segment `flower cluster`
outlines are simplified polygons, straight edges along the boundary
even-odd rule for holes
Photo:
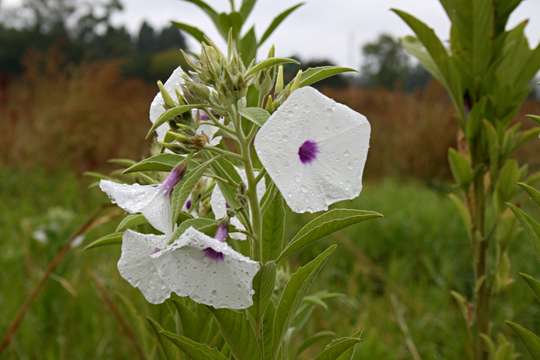
[[[191,63],[193,70],[188,74],[178,67],[164,84],[159,83],[160,90],[150,105],[150,121],[164,152],[179,156],[179,162],[160,183],[145,185],[135,183],[130,185],[102,179],[99,187],[116,204],[130,214],[142,214],[146,220],[159,234],[125,231],[122,240],[121,256],[118,265],[119,272],[130,284],[139,289],[150,303],[162,303],[173,293],[216,308],[242,309],[252,306],[253,279],[259,270],[261,258],[254,249],[261,248],[261,210],[266,199],[277,190],[291,210],[298,213],[323,211],[336,202],[357,197],[361,190],[361,180],[369,146],[370,124],[364,116],[325,96],[312,87],[295,85],[272,91],[268,98],[262,94],[264,78],[245,68],[235,57],[225,58],[215,48],[205,46],[199,61]],[[259,88],[258,103],[266,104],[266,108],[249,108],[247,99],[252,88]],[[183,187],[180,195],[175,196],[175,191],[185,183],[193,185],[186,197]],[[178,205],[185,219],[192,222],[178,222]],[[235,240],[248,240],[248,250]],[[222,69],[227,69],[224,78],[220,77]],[[258,116],[265,118],[257,122]]]

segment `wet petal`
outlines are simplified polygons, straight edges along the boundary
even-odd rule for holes
[[[181,67],[177,67],[173,72],[166,82],[164,83],[164,87],[174,100],[176,98],[176,91],[182,92],[181,87],[183,71]],[[154,98],[150,106],[149,115],[149,119],[153,124],[165,111],[165,103],[163,97],[159,91]],[[163,141],[166,134],[169,129],[169,124],[164,124],[156,129],[157,137],[158,141]]]
[[[99,184],[101,190],[107,194],[113,203],[117,204],[121,208],[129,213],[142,213],[152,226],[165,234],[172,233],[172,219],[170,203],[170,198],[161,190],[159,185],[120,184],[109,180],[101,180]]]
[[[365,117],[346,106],[335,102],[309,86],[295,91],[268,120],[259,131],[255,139],[255,147],[259,158],[291,209],[297,213],[324,211],[333,203],[343,200],[355,198],[361,192],[363,171],[369,147],[370,125]]]
[[[207,236],[191,227],[184,232],[179,239],[162,251],[152,256],[158,260],[158,271],[162,279],[169,285],[170,289],[180,296],[187,296],[199,303],[208,305],[218,308],[243,309],[253,305],[252,296],[254,292],[252,286],[252,281],[259,268],[259,264],[232,249],[228,244]]]
[[[166,245],[166,237],[163,235],[147,235],[128,230],[124,233],[122,243],[121,256],[118,262],[118,269],[122,277],[132,285],[140,290],[143,294],[147,301],[153,304],[158,304],[163,302],[170,296],[171,292],[170,288],[161,278],[158,272],[155,258],[151,255],[163,249]]]

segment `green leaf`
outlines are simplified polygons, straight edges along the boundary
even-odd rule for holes
[[[207,306],[195,303],[187,298],[173,297],[172,303],[176,310],[180,319],[181,327],[181,334],[195,341],[204,341],[206,329],[213,327],[212,315]]]
[[[536,240],[535,246],[540,252],[540,224],[532,218],[532,217],[522,210],[516,207],[515,205],[508,203],[508,205],[515,215],[525,228],[529,230],[529,232],[533,235]]]
[[[244,21],[247,20],[247,19],[251,13],[255,5],[257,0],[243,0],[241,6],[239,10],[239,12],[242,16],[244,19]]]
[[[206,43],[208,38],[208,37],[203,31],[198,28],[182,22],[172,21],[172,24],[178,29],[190,35],[194,38],[200,43]]]
[[[302,72],[300,80],[300,87],[308,86],[330,77],[334,76],[341,73],[350,72],[356,72],[356,70],[351,68],[346,67],[334,66],[323,66],[317,67],[309,68]]]
[[[146,318],[146,319],[149,326],[158,341],[161,350],[165,358],[165,359],[169,359],[169,355],[168,354],[167,349],[163,341],[163,337],[160,333],[162,330],[161,326],[156,321],[149,317]]]
[[[115,232],[123,232],[124,230],[132,228],[137,226],[140,225],[148,223],[145,217],[141,214],[130,214],[125,217],[122,220],[118,225],[115,230]]]
[[[208,218],[201,217],[199,218],[195,218],[186,220],[181,223],[175,230],[172,236],[173,239],[177,239],[180,236],[190,227],[192,227],[212,237],[217,229],[217,224],[216,220]]]
[[[99,238],[88,245],[84,248],[85,251],[88,250],[97,248],[102,247],[114,245],[120,245],[122,242],[122,237],[123,233],[121,232],[114,232]]]
[[[450,194],[449,197],[452,202],[456,208],[467,230],[470,239],[471,235],[470,230],[472,226],[472,221],[468,210],[463,200],[458,197],[454,194]]]
[[[282,197],[279,191],[274,191],[275,194],[272,200],[269,201],[263,212],[263,227],[262,256],[262,261],[265,262],[269,260],[275,260],[283,249],[284,243],[285,217],[286,215]]]
[[[333,341],[325,347],[322,353],[318,355],[315,359],[318,360],[332,360],[336,359],[341,355],[357,344],[361,341],[361,339],[352,337],[343,337],[345,338],[340,338]]]
[[[347,227],[367,220],[383,217],[383,215],[377,212],[351,209],[333,209],[315,218],[302,227],[293,238],[279,256],[277,262],[283,260],[292,254],[307,246],[312,245],[314,241]]]
[[[443,84],[445,80],[438,67],[429,53],[419,40],[413,36],[404,36],[401,41],[404,48],[409,54],[415,57],[434,78]]]
[[[522,341],[525,346],[529,352],[533,359],[540,359],[540,338],[529,330],[516,323],[510,321],[506,321],[506,324],[509,325]]]
[[[249,77],[255,75],[261,71],[266,69],[272,67],[290,63],[299,64],[297,60],[289,58],[282,58],[272,57],[264,60],[254,65],[249,69],[248,69],[246,73],[246,77]]]
[[[183,336],[178,336],[170,332],[166,331],[161,331],[160,334],[161,334],[170,341],[178,348],[189,356],[192,360],[225,360],[229,359],[214,348],[208,346],[192,340],[187,337]]]
[[[255,32],[255,28],[253,25],[248,32],[244,35],[240,41],[239,46],[240,52],[242,59],[243,63],[247,66],[254,60],[257,52],[257,41]]]
[[[268,27],[263,34],[260,40],[259,41],[259,46],[261,46],[272,34],[281,23],[290,15],[296,10],[300,7],[304,5],[304,3],[303,2],[295,5],[287,9],[281,13],[276,16]]]
[[[499,177],[497,184],[497,189],[499,197],[502,202],[505,202],[511,199],[516,190],[518,182],[520,178],[520,173],[519,166],[516,160],[507,160],[502,168],[500,172]]]
[[[199,108],[204,105],[198,104],[192,104],[188,105],[179,105],[169,109],[162,113],[158,118],[152,125],[145,138],[149,138],[152,133],[160,126],[166,122],[191,110]]]
[[[173,224],[177,221],[179,215],[185,203],[192,191],[195,186],[204,174],[207,169],[211,164],[218,157],[211,158],[211,159],[193,169],[186,174],[183,180],[178,183],[175,187],[172,193],[171,200],[171,209]]]
[[[231,349],[232,352],[236,360],[243,360],[260,359],[260,349],[254,332],[244,312],[235,311],[227,309],[211,309],[219,325],[222,335]]]
[[[133,172],[156,171],[170,171],[186,158],[183,155],[164,153],[162,154],[154,155],[135,164],[124,170],[123,174],[133,173]]]
[[[534,293],[536,297],[538,302],[540,302],[540,281],[537,280],[530,275],[523,273],[518,274],[526,281],[528,285]]]
[[[539,206],[540,206],[540,191],[539,191],[532,187],[524,183],[518,183],[518,185],[526,191],[534,202]]]
[[[296,357],[294,358],[298,358],[302,353],[313,345],[319,342],[324,341],[331,339],[335,337],[335,333],[331,331],[321,331],[311,336],[305,340],[304,341],[299,347],[296,353]]]
[[[533,120],[539,124],[540,124],[540,116],[536,115],[528,115],[526,116]]]
[[[253,298],[254,304],[251,310],[255,318],[261,318],[264,314],[272,298],[276,277],[276,263],[272,261],[263,264],[253,280],[253,285],[255,292]]]
[[[249,108],[244,108],[239,111],[242,116],[250,121],[259,127],[262,127],[266,121],[270,116],[269,112],[264,109],[257,107],[247,107]]]
[[[273,353],[277,354],[283,338],[295,313],[305,294],[313,284],[317,275],[327,261],[329,257],[335,250],[338,246],[334,245],[328,248],[314,259],[305,265],[300,267],[291,277],[282,293],[274,318],[273,333]]]
[[[474,174],[471,165],[470,160],[464,155],[451,148],[448,153],[448,158],[451,170],[455,180],[458,185],[464,188],[468,186],[473,179]]]
[[[200,9],[206,13],[211,19],[213,19],[218,16],[218,12],[214,9],[204,1],[202,0],[183,0],[183,1],[191,3],[195,5]]]
[[[463,93],[460,82],[460,77],[453,65],[446,49],[441,41],[437,36],[433,29],[429,27],[424,23],[412,15],[403,11],[392,9],[413,31],[416,35],[419,41],[423,45],[433,61],[433,64],[437,67],[438,73],[443,81],[443,85],[447,88],[456,107],[462,111],[463,107]]]
[[[494,12],[492,0],[476,0],[472,2],[473,32],[473,40],[472,69],[474,76],[482,78],[490,65],[493,40],[494,20]]]

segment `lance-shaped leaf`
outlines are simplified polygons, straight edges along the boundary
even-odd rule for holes
[[[378,212],[350,209],[333,209],[315,218],[302,227],[289,243],[279,256],[277,262],[282,261],[293,253],[313,244],[313,242],[325,236],[352,225],[368,220],[384,216]]]
[[[345,338],[340,338],[333,341],[325,347],[322,353],[317,356],[314,360],[332,360],[336,359],[346,352],[361,341],[361,338],[351,337],[343,337]]]
[[[124,230],[133,228],[140,225],[148,223],[144,215],[140,214],[129,214],[119,223],[115,230],[115,232],[123,232]]]
[[[259,41],[259,46],[263,44],[272,34],[281,23],[290,15],[296,10],[300,7],[304,5],[304,3],[299,3],[287,9],[281,13],[276,16],[268,27],[263,34],[260,40]]]
[[[540,191],[524,183],[518,183],[518,185],[526,191],[534,202],[539,206],[540,206]]]
[[[296,358],[297,358],[306,350],[315,344],[325,341],[329,341],[329,340],[334,338],[336,334],[334,332],[330,331],[322,331],[313,335],[308,338],[301,344],[297,350],[296,354]]]
[[[256,126],[261,127],[266,121],[270,116],[270,113],[264,109],[256,107],[247,107],[249,108],[244,108],[239,111],[242,116],[250,121],[256,125]]]
[[[157,128],[165,123],[170,120],[174,119],[174,118],[183,114],[193,109],[201,108],[204,105],[200,104],[193,104],[189,105],[179,105],[169,109],[162,113],[156,120],[152,125],[145,138],[151,137],[150,136]]]
[[[146,318],[149,327],[156,338],[159,344],[159,346],[162,352],[165,359],[169,359],[170,358],[168,353],[167,348],[165,345],[163,335],[159,332],[163,330],[162,329],[158,322],[153,319],[149,317]]]
[[[540,223],[539,223],[524,211],[518,208],[514,204],[507,203],[507,204],[513,212],[514,214],[520,221],[525,228],[529,230],[536,240],[535,246],[540,252]]]
[[[88,245],[83,249],[86,250],[93,249],[95,248],[108,246],[115,245],[120,245],[122,242],[122,237],[123,233],[121,232],[115,232],[110,234],[109,234],[99,238]]]
[[[205,337],[206,329],[213,328],[212,314],[208,307],[204,305],[198,304],[186,298],[175,297],[174,297],[172,302],[179,316],[181,325],[181,334],[195,341],[204,341]]]
[[[533,359],[540,359],[540,338],[531,331],[516,323],[509,321],[506,322],[519,337],[529,352]]]
[[[123,171],[124,175],[125,174],[136,172],[153,171],[170,171],[186,158],[182,155],[167,153],[162,154],[154,155],[137,163],[132,165]]]
[[[277,66],[290,63],[299,64],[297,60],[289,58],[284,58],[272,57],[264,60],[254,65],[246,71],[246,77],[253,76],[257,74],[261,71],[271,67]]]
[[[312,285],[319,272],[327,261],[329,257],[335,250],[337,246],[333,245],[328,248],[314,259],[305,265],[299,268],[291,277],[282,293],[274,318],[273,333],[273,353],[277,354],[283,338],[296,311],[304,296]]]
[[[221,333],[231,350],[237,360],[243,360],[260,359],[260,349],[255,334],[245,313],[226,309],[211,309],[220,327]]]
[[[251,13],[255,5],[257,0],[243,0],[239,10],[239,12],[243,17],[245,22],[247,19]]]
[[[254,305],[250,309],[250,310],[255,318],[260,318],[265,312],[272,299],[276,277],[276,264],[272,261],[264,264],[254,278],[253,285],[255,292],[253,297]]]
[[[191,359],[196,360],[226,360],[229,359],[215,349],[209,346],[192,340],[184,336],[178,336],[170,332],[166,331],[159,332],[168,340],[170,341],[178,348],[188,355]]]
[[[534,293],[536,297],[538,302],[540,302],[540,281],[537,280],[530,275],[523,273],[518,274],[526,281],[528,285]]]
[[[317,67],[309,68],[302,72],[300,80],[300,87],[308,86],[312,84],[316,83],[330,77],[337,75],[341,73],[350,72],[356,72],[356,70],[351,68],[346,67],[334,66],[323,66]]]
[[[243,36],[239,44],[240,53],[243,61],[246,66],[250,64],[253,59],[254,61],[257,51],[257,41],[255,32],[255,28],[253,25],[248,32]]]
[[[269,260],[275,260],[283,248],[283,244],[285,224],[285,217],[286,215],[282,197],[278,191],[273,191],[274,194],[273,199],[269,200],[263,211],[263,239],[262,244],[263,256],[262,261],[265,262]]]
[[[200,43],[207,42],[209,38],[208,37],[203,31],[198,28],[188,24],[182,22],[172,21],[172,24],[178,29],[190,35],[194,38]]]
[[[172,194],[171,201],[171,209],[173,224],[175,223],[186,201],[197,183],[202,177],[209,166],[217,157],[215,157],[198,166],[191,171],[185,176],[184,180],[179,183],[175,188]]]
[[[451,171],[457,184],[465,189],[473,179],[474,173],[471,166],[470,160],[462,154],[451,148],[448,153],[448,160],[450,165]]]
[[[182,222],[176,229],[173,234],[172,238],[174,239],[178,238],[181,234],[189,228],[192,227],[210,236],[213,236],[217,228],[217,222],[213,219],[200,217],[202,218],[198,218],[188,219]]]

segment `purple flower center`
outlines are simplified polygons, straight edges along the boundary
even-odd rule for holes
[[[216,261],[223,261],[224,257],[224,254],[209,247],[203,250],[205,256],[210,259]]]
[[[186,169],[186,168],[183,164],[179,164],[181,165],[176,166],[169,174],[162,184],[162,188],[166,195],[170,196],[173,190],[176,185],[183,177],[185,173]]]
[[[185,206],[186,210],[190,210],[192,206],[192,202],[190,198],[189,200],[186,201]]]
[[[319,152],[319,148],[316,142],[312,140],[307,140],[299,147],[298,151],[298,155],[302,164],[308,164],[315,160]]]

